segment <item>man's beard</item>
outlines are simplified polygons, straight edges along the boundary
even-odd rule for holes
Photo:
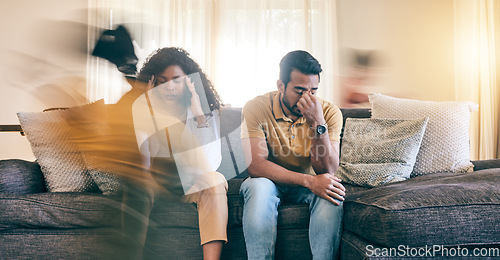
[[[282,96],[282,104],[286,105],[285,106],[294,116],[301,117],[303,116],[301,112],[298,110],[297,105],[291,106],[289,101],[287,100],[285,95],[283,93]]]

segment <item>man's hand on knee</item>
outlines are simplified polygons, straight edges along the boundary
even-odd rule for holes
[[[339,201],[343,201],[345,194],[345,188],[340,182],[342,181],[338,178],[330,174],[326,173],[324,174],[319,174],[315,176],[311,176],[306,183],[306,187],[318,196],[336,205],[340,205]]]

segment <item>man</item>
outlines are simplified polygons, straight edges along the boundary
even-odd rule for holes
[[[250,177],[243,182],[240,192],[244,198],[243,229],[249,259],[273,259],[277,230],[278,205],[283,201],[288,202],[308,203],[310,211],[309,238],[313,259],[332,259],[336,257],[340,241],[342,214],[342,203],[345,193],[345,189],[334,175],[339,165],[339,143],[342,124],[342,116],[339,108],[315,96],[320,79],[321,65],[313,56],[304,51],[293,51],[284,56],[280,63],[280,77],[277,83],[278,90],[255,98],[247,103],[243,109],[244,123],[242,129],[242,143],[247,159],[251,160],[248,169]]]

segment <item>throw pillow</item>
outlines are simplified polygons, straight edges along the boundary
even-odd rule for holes
[[[121,182],[117,175],[110,172],[119,168],[115,165],[110,163],[111,159],[111,154],[116,154],[120,151],[112,144],[111,140],[114,136],[111,128],[111,124],[112,117],[109,111],[111,106],[102,103],[83,110],[74,110],[69,121],[72,128],[72,139],[80,152],[87,172],[104,195],[110,195],[117,194],[121,189]],[[123,158],[113,158],[116,164],[128,164]],[[117,128],[123,128],[120,124]]]
[[[119,194],[119,193],[122,189],[122,183],[121,179],[117,176],[113,174],[108,173],[104,171],[95,169],[89,169],[88,172],[92,178],[93,180],[104,195],[114,195]]]
[[[417,157],[411,177],[432,173],[441,172],[467,172],[472,171],[473,166],[470,160],[469,131],[470,112],[477,110],[477,105],[471,102],[444,102],[422,101],[391,97],[380,94],[370,93],[369,97],[372,108],[372,118],[411,119],[425,117],[429,117],[428,125],[422,141],[421,148]]]
[[[45,179],[48,192],[76,192],[97,191],[97,187],[91,177],[86,171],[86,167],[81,154],[77,146],[73,140],[73,128],[70,123],[74,113],[84,111],[100,105],[104,104],[103,99],[94,103],[78,107],[74,107],[64,110],[55,110],[44,112],[21,112],[17,114],[22,128],[32,148],[32,150],[40,166]]]
[[[339,178],[348,183],[366,187],[373,187],[383,184],[401,181],[409,179],[418,153],[428,120],[428,118],[424,118],[412,120],[380,119],[363,119],[347,118],[344,129],[341,150],[340,166],[336,174]]]

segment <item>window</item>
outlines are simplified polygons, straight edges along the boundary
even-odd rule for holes
[[[129,31],[137,46],[136,53],[139,59],[138,69],[147,56],[154,50],[160,47],[175,46],[185,48],[207,73],[220,95],[224,103],[234,106],[243,106],[245,102],[258,95],[275,90],[279,72],[279,61],[289,51],[300,49],[308,51],[319,60],[323,68],[318,96],[336,103],[337,50],[336,41],[335,6],[334,1],[322,0],[198,0],[134,1],[90,0],[89,22],[97,27],[90,30],[89,45],[91,49],[102,29],[111,29],[122,23]],[[116,102],[123,93],[130,88],[116,69],[94,57],[89,57],[88,68],[89,73],[88,94],[90,100],[104,98],[108,104]]]

